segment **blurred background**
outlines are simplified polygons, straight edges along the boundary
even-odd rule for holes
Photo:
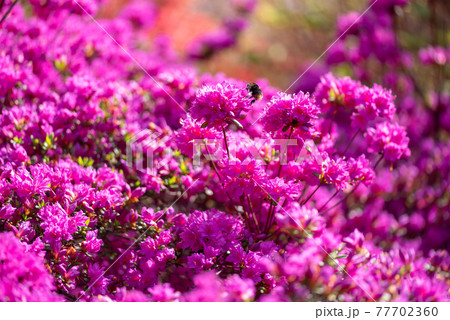
[[[225,1],[195,0],[155,0],[150,2],[155,4],[155,20],[148,29],[148,38],[163,34],[169,36],[174,49],[181,54],[188,52],[194,41],[210,33],[218,32],[234,16],[239,16],[245,26],[241,26],[234,43],[204,58],[195,60],[199,71],[213,73],[222,72],[229,76],[246,81],[253,81],[259,78],[267,78],[272,85],[284,90],[316,60],[340,35],[336,30],[339,16],[350,12],[361,13],[369,7],[371,1],[351,0],[230,0]],[[450,1],[414,0],[410,6],[396,7],[397,27],[404,30],[398,40],[410,49],[419,48],[435,43],[449,42],[450,34],[435,34],[435,30],[448,30]],[[106,0],[99,15],[110,18],[118,14],[122,8],[128,4],[130,0]],[[305,76],[315,76],[327,71],[326,64],[327,55],[324,55]],[[351,75],[350,67],[346,68],[345,63],[332,70],[340,75]],[[245,6],[252,8],[245,13]],[[440,24],[438,29],[433,24]]]

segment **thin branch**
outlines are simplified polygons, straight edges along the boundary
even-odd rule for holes
[[[350,147],[359,133],[360,131],[360,129],[358,129],[355,133],[350,141],[343,152],[342,151],[341,157],[343,157]]]
[[[308,197],[302,204],[303,205],[305,205],[312,197],[324,183],[323,182],[322,180],[319,185],[316,188]]]
[[[225,129],[223,126],[222,129],[224,137],[225,144],[228,157],[229,160],[231,160],[230,153],[228,145],[227,137],[226,134]]]

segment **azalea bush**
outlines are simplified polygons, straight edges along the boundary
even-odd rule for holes
[[[264,95],[256,94],[246,82],[221,75],[201,74],[191,63],[234,45],[257,2],[249,0],[231,1],[233,10],[219,31],[194,40],[187,53],[175,52],[165,36],[146,37],[158,10],[153,2],[131,2],[113,19],[97,18],[98,1],[74,0],[16,2],[4,0],[0,6],[0,301],[446,301],[449,293],[449,219],[450,96],[445,92],[449,48],[433,46],[416,51],[399,47],[393,22],[398,9],[409,5],[407,0],[369,2],[372,11],[354,25],[355,12],[340,18],[337,32],[350,31],[327,56],[329,67],[346,64],[353,77],[327,73],[314,82],[313,90],[288,92],[272,87],[266,79],[255,80]],[[421,70],[432,69],[440,75],[436,85],[423,88],[411,72],[413,65]],[[391,66],[383,74],[373,63]]]

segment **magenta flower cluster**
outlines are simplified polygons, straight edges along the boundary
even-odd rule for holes
[[[310,129],[314,124],[315,120],[317,120],[320,109],[315,103],[315,101],[309,97],[309,94],[304,94],[300,91],[298,94],[290,95],[282,92],[275,95],[267,105],[264,115],[261,120],[264,124],[264,129],[275,137],[283,136],[283,132],[293,129],[291,137],[296,137],[306,139],[310,139],[314,136]]]
[[[246,98],[249,94],[246,89],[226,82],[223,82],[215,85],[205,85],[199,90],[193,102],[190,110],[192,118],[202,122],[202,126],[206,126],[218,128],[223,128],[234,120],[244,118],[246,113],[249,111],[251,104],[251,100]]]
[[[312,92],[286,93],[270,86],[266,80],[257,81],[265,96],[255,102],[244,82],[221,75],[200,74],[173,51],[169,42],[160,37],[151,40],[151,50],[143,49],[144,31],[152,26],[158,10],[157,5],[132,2],[114,19],[98,19],[101,29],[85,13],[95,15],[99,4],[95,1],[34,1],[18,4],[6,15],[12,1],[5,1],[1,9],[0,48],[0,301],[438,301],[448,301],[449,276],[448,231],[450,132],[447,121],[450,99],[442,92],[435,92],[424,112],[414,106],[420,100],[397,89],[402,73],[392,75],[382,84],[325,74]],[[395,39],[383,36],[371,38],[359,29],[380,28],[387,33],[389,23],[379,24],[365,19],[350,30],[361,42],[360,54],[366,59],[367,41],[389,41],[391,47],[378,45],[373,53],[381,62],[396,62]],[[440,67],[446,56],[437,48],[420,51],[421,64]],[[408,1],[379,1],[373,19],[390,14],[393,6],[405,5]],[[232,1],[240,15],[252,12],[256,1]],[[339,29],[349,24],[339,19]]]

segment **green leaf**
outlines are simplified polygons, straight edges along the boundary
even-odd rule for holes
[[[184,162],[181,162],[180,167],[180,169],[184,175],[185,174],[188,173],[188,169]]]
[[[175,183],[176,181],[176,176],[173,176],[168,182],[169,185],[171,185]]]
[[[234,119],[232,119],[232,122],[237,126],[239,127],[237,128],[243,129],[244,129],[244,128],[241,123]]]
[[[45,142],[43,142],[47,144],[47,145],[51,146],[52,142],[52,140],[50,136],[51,135],[46,135]]]
[[[47,151],[53,148],[54,144],[54,140],[55,142],[56,140],[53,133],[49,134],[47,134],[42,147],[43,147],[44,150]]]
[[[330,99],[328,100],[332,102],[336,100],[336,94],[333,89],[330,89],[328,93],[329,98]]]
[[[55,67],[58,71],[63,72],[66,70],[67,65],[67,61],[64,59],[56,59],[54,63]]]
[[[15,137],[14,136],[13,141],[18,144],[22,144],[22,138]]]

